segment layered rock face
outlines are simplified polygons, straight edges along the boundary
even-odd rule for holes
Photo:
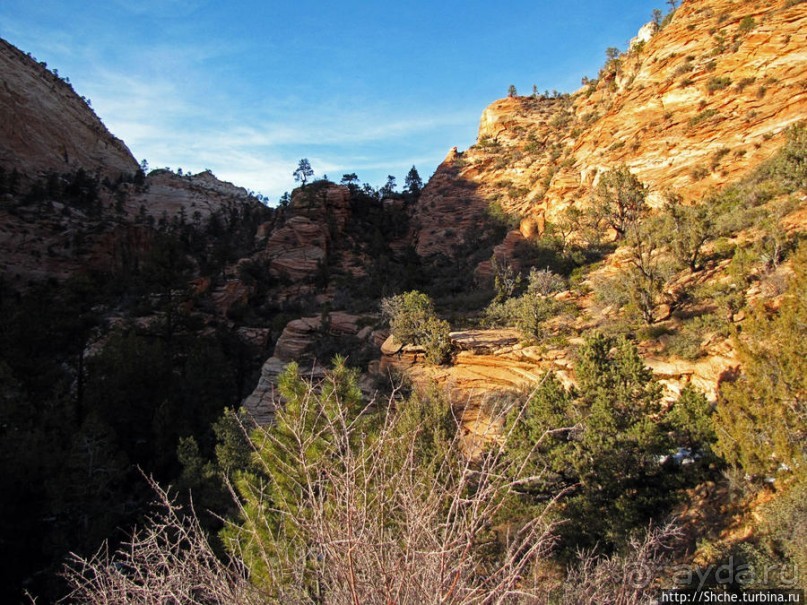
[[[49,171],[60,173],[82,168],[91,173],[97,172],[114,180],[120,175],[134,173],[139,166],[123,142],[112,135],[83,99],[78,97],[70,84],[5,41],[0,39],[0,161],[0,165],[8,171],[16,169],[23,173],[32,175]]]
[[[318,359],[315,353],[316,344],[325,337],[349,337],[356,347],[367,345],[377,346],[380,336],[369,326],[361,327],[360,316],[338,311],[322,316],[301,317],[288,323],[277,341],[273,355],[263,364],[259,381],[255,389],[243,402],[244,408],[253,420],[260,424],[271,422],[280,399],[277,390],[278,377],[290,362],[310,363],[305,372],[307,377],[315,381],[323,377],[324,371],[323,363],[327,363],[328,359]],[[365,391],[369,391],[366,378],[362,382]],[[349,356],[356,351],[342,351],[345,355]]]
[[[306,217],[295,216],[287,220],[283,226],[272,232],[267,241],[266,254],[270,260],[270,266],[273,273],[277,276],[284,276],[294,282],[299,282],[315,275],[319,266],[326,262],[328,247],[328,236],[323,226]]]
[[[436,383],[445,389],[461,420],[464,447],[471,453],[478,452],[490,435],[490,419],[486,411],[486,405],[490,399],[507,392],[522,395],[537,387],[546,372],[552,372],[567,388],[576,385],[574,370],[574,355],[568,347],[551,349],[539,346],[524,345],[519,331],[512,329],[492,329],[488,330],[468,330],[451,333],[451,341],[456,353],[450,366],[434,366],[423,363],[423,351],[415,347],[383,349],[378,371],[388,373],[392,368],[406,372],[416,384],[426,385]],[[649,351],[643,351],[643,359],[665,389],[665,402],[670,403],[676,400],[685,386],[691,385],[703,392],[710,401],[716,400],[718,386],[725,377],[736,371],[738,363],[731,352],[694,361],[679,359],[660,358]],[[573,339],[576,345],[583,339]]]
[[[135,191],[126,199],[125,208],[129,217],[137,217],[142,206],[146,214],[158,220],[165,215],[169,220],[181,215],[189,222],[206,222],[214,212],[226,212],[236,206],[257,202],[246,189],[221,180],[208,171],[193,175],[189,174],[182,176],[166,170],[156,170],[149,174],[144,188]]]
[[[305,188],[295,189],[284,221],[268,233],[265,246],[261,256],[267,260],[272,275],[288,283],[285,298],[303,296],[315,292],[314,282],[318,273],[324,271],[330,261],[329,257],[338,240],[346,238],[344,231],[351,214],[349,193],[348,188],[326,182],[316,182]]]
[[[463,153],[452,152],[427,186],[417,210],[417,250],[423,257],[438,251],[447,253],[474,234],[473,217],[495,201],[506,211],[522,217],[552,217],[568,205],[585,205],[600,174],[624,163],[651,190],[650,204],[658,203],[662,191],[673,188],[688,201],[699,201],[709,188],[731,182],[766,159],[781,145],[787,127],[807,117],[807,91],[804,80],[804,66],[807,62],[807,4],[783,1],[735,3],[728,0],[685,1],[660,30],[649,24],[620,58],[607,62],[600,75],[571,96],[506,98],[493,103],[482,113],[477,144]],[[454,212],[459,206],[464,210],[460,221]]]

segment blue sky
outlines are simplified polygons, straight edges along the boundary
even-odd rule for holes
[[[384,1],[254,0],[1,0],[0,36],[69,77],[78,93],[91,99],[93,108],[114,134],[124,140],[138,160],[146,158],[152,168],[168,166],[196,172],[209,168],[219,177],[267,195],[273,201],[295,185],[291,175],[301,157],[308,157],[316,173],[338,181],[345,172],[356,172],[361,179],[379,187],[390,173],[400,182],[414,163],[425,181],[453,145],[463,149],[474,143],[480,114],[487,104],[504,96],[511,82],[524,95],[538,89],[574,91],[584,75],[595,76],[608,46],[626,47],[628,41],[649,18],[653,8],[667,9],[663,0],[501,0]]]

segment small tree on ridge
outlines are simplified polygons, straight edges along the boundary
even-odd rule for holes
[[[314,172],[307,158],[304,158],[299,161],[297,169],[293,173],[295,181],[300,182],[302,187],[304,187],[308,181],[314,174]]]

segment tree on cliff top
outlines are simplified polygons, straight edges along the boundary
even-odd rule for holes
[[[419,195],[423,187],[423,182],[414,164],[405,177],[405,187],[409,193],[415,196]]]
[[[300,182],[302,187],[304,187],[308,181],[314,174],[314,172],[307,158],[304,158],[299,161],[297,169],[293,173],[295,181]]]

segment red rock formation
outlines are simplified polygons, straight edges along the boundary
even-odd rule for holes
[[[277,276],[284,276],[296,282],[312,277],[317,271],[319,266],[326,261],[328,246],[328,237],[324,226],[314,222],[305,216],[294,216],[286,221],[283,226],[273,231],[268,237],[265,249],[265,255],[270,261],[270,267],[273,274]]]
[[[360,317],[343,312],[336,311],[327,314],[327,324],[323,327],[323,316],[304,317],[289,322],[284,329],[275,346],[274,355],[266,360],[262,368],[260,380],[254,391],[246,398],[243,405],[252,418],[261,425],[271,422],[279,400],[276,391],[278,377],[289,363],[293,361],[300,362],[311,357],[311,351],[323,332],[337,336],[355,336],[360,342],[375,342],[375,334],[370,327],[360,328]],[[314,380],[323,377],[324,367],[316,359],[313,366],[306,370],[306,376]]]

